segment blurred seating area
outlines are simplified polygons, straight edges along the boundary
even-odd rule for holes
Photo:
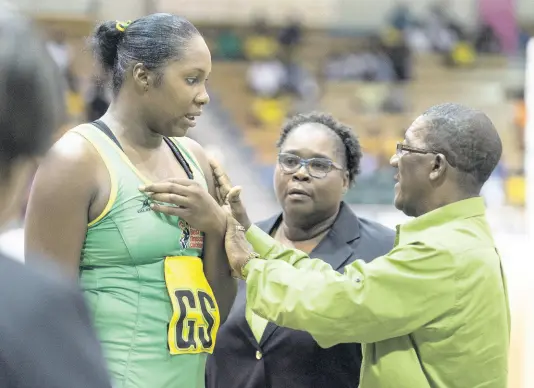
[[[295,113],[317,110],[327,111],[353,128],[359,136],[364,150],[361,175],[357,181],[357,189],[350,191],[346,199],[352,203],[371,204],[392,204],[393,173],[388,164],[396,143],[416,116],[432,105],[444,102],[459,102],[482,110],[489,114],[501,133],[505,148],[501,165],[483,190],[489,204],[523,206],[525,200],[523,170],[523,134],[525,122],[523,91],[509,90],[509,79],[514,77],[508,57],[501,53],[499,41],[490,26],[482,25],[469,32],[445,15],[442,10],[431,8],[427,17],[416,19],[403,7],[390,11],[390,17],[382,29],[366,33],[342,30],[310,29],[297,19],[288,19],[286,25],[271,26],[265,19],[257,18],[248,25],[217,25],[207,22],[197,24],[211,48],[215,62],[209,84],[213,103],[217,103],[245,143],[253,152],[255,164],[267,187],[271,188],[272,172],[276,158],[275,143],[284,120]],[[47,16],[36,19],[48,39],[49,51],[66,78],[64,87],[67,99],[65,130],[80,122],[95,120],[106,111],[111,97],[88,49],[87,38],[95,25],[92,19]],[[526,42],[525,32],[521,35],[522,42]]]
[[[216,28],[212,26],[206,33],[216,60],[210,80],[210,93],[215,96],[241,133],[245,143],[254,150],[256,163],[266,185],[270,188],[276,153],[275,143],[285,118],[296,113],[315,109],[329,112],[356,130],[364,150],[361,175],[347,197],[348,201],[361,204],[392,204],[393,173],[388,163],[397,141],[402,140],[404,132],[414,118],[432,105],[445,102],[457,102],[481,109],[489,115],[500,132],[504,143],[504,153],[501,164],[483,190],[489,206],[524,206],[523,149],[522,133],[524,125],[523,100],[509,90],[509,81],[514,75],[507,56],[501,53],[499,41],[489,25],[483,25],[469,32],[449,19],[438,9],[431,9],[425,20],[413,20],[401,10],[393,10],[388,24],[381,30],[365,34],[340,31],[304,29],[297,20],[289,20],[285,27],[268,26],[263,19],[257,19],[249,26]]]

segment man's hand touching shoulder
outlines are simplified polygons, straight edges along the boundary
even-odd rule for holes
[[[241,279],[245,279],[244,267],[246,266],[249,261],[255,258],[259,258],[259,255],[253,251],[245,237],[245,228],[232,217],[228,215],[227,222],[227,226],[225,238],[225,247],[230,266],[232,269],[232,276]]]

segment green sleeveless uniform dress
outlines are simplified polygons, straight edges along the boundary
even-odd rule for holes
[[[102,344],[106,360],[115,388],[193,388],[204,387],[205,365],[207,354],[212,352],[220,320],[218,309],[212,292],[204,276],[201,257],[203,245],[203,233],[188,226],[185,221],[153,212],[150,208],[150,200],[137,189],[141,184],[149,182],[137,170],[118,146],[96,127],[73,130],[88,140],[100,154],[110,174],[111,192],[108,204],[100,216],[89,224],[81,256],[80,275],[82,288],[93,314],[94,324]],[[206,188],[204,176],[194,157],[178,139],[172,139],[190,166],[195,180]]]

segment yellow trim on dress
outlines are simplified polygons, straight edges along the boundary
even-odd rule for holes
[[[109,212],[117,197],[118,187],[115,175],[111,168],[111,165],[108,159],[101,150],[101,149],[97,144],[77,130],[73,130],[73,132],[78,133],[91,143],[100,155],[104,162],[108,170],[111,181],[111,190],[108,202],[102,213],[94,220],[89,223],[88,228],[94,225],[98,222]],[[100,136],[105,141],[113,148],[116,150],[121,158],[126,164],[140,179],[145,185],[152,184],[153,182],[143,175],[133,164],[121,148],[117,146],[117,144],[105,134],[100,131],[95,131],[96,136]],[[190,157],[193,158],[195,168],[202,174],[204,184],[206,184],[204,173],[197,160],[190,150],[187,150]],[[184,145],[176,139],[172,138],[170,139],[180,148],[184,148]]]
[[[144,176],[132,163],[128,157],[121,148],[118,147],[117,144],[106,135],[99,130],[97,133],[99,137],[100,136],[114,148],[118,153],[121,158],[140,179],[145,184],[149,184],[153,183],[153,182]]]
[[[140,179],[145,185],[154,183],[140,172],[133,164],[128,157],[121,148],[119,148],[115,142],[102,132],[98,130],[98,136],[100,136],[114,148],[119,154],[121,158]],[[197,160],[190,150],[189,150],[182,144],[174,138],[170,138],[178,147],[182,152],[185,147],[188,155],[192,157],[194,161],[194,166],[202,175],[204,178],[204,173]]]
[[[118,193],[118,185],[116,175],[111,167],[111,163],[98,144],[78,130],[74,129],[75,130],[70,131],[76,133],[81,136],[89,142],[95,149],[98,153],[102,159],[108,171],[110,178],[111,185],[110,192],[107,203],[105,207],[101,213],[93,220],[88,223],[89,228],[93,226],[101,220],[108,214],[116,200]]]

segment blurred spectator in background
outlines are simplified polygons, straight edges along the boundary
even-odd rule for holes
[[[46,47],[50,55],[59,69],[61,75],[62,85],[65,94],[67,113],[69,120],[75,123],[83,121],[84,106],[85,102],[80,92],[80,87],[78,79],[71,69],[72,61],[72,49],[67,41],[65,32],[60,29],[52,29],[50,35],[49,39],[46,43]]]
[[[390,15],[389,20],[389,25],[398,30],[403,31],[410,27],[413,22],[413,17],[411,13],[410,7],[405,3],[400,0],[393,8]]]
[[[379,115],[382,111],[384,102],[388,98],[388,94],[390,89],[389,85],[384,83],[367,82],[358,85],[355,89],[354,97],[351,102],[351,104],[356,114],[362,114]]]
[[[245,41],[245,51],[247,59],[251,61],[247,71],[247,85],[255,96],[251,105],[251,122],[254,127],[273,128],[280,125],[289,112],[297,112],[315,107],[318,99],[318,86],[312,74],[302,67],[293,58],[294,51],[301,42],[302,32],[299,20],[295,18],[290,18],[287,25],[283,27],[278,37],[278,41],[274,38],[263,18],[257,18],[253,27],[253,32]]]
[[[404,62],[406,58],[397,58],[395,57],[391,47],[388,48],[389,54],[386,50],[379,36],[373,36],[368,39],[366,47],[366,52],[364,56],[367,68],[366,73],[366,80],[374,82],[391,82],[398,78],[396,66],[394,64],[393,59],[398,60],[402,60],[400,64],[397,64],[398,67],[403,67],[407,65]]]
[[[452,49],[458,39],[457,35],[453,30],[449,28],[450,19],[448,15],[448,11],[442,2],[436,2],[430,6],[428,15],[426,17],[426,32],[430,40],[435,51],[447,53]]]
[[[445,55],[445,64],[448,66],[462,68],[471,68],[476,64],[477,54],[473,46],[469,41],[465,40],[458,40],[453,47],[450,52]]]
[[[73,80],[69,83],[69,87],[66,93],[66,104],[68,117],[70,122],[77,123],[81,122],[85,120],[85,105],[86,103],[83,95],[82,95],[76,79],[73,77],[69,77],[69,80]]]
[[[251,109],[252,113],[251,123],[256,127],[263,128],[273,128],[280,125],[283,121],[287,114],[289,105],[286,98],[266,97],[257,97],[253,100]]]
[[[289,88],[294,91],[295,98],[291,110],[291,114],[306,113],[317,109],[320,103],[321,93],[321,88],[313,74],[305,68],[295,65],[294,75],[289,75],[288,80],[290,83]]]
[[[392,65],[394,73],[395,81],[402,82],[409,80],[412,72],[411,69],[412,65],[411,60],[411,52],[403,33],[401,31],[389,28],[383,36],[383,40],[386,52],[388,55]]]
[[[223,60],[240,60],[244,58],[243,51],[243,43],[240,36],[236,33],[234,29],[230,28],[223,28],[217,36],[216,41],[216,49],[214,55],[216,59]]]
[[[49,41],[46,43],[46,47],[50,55],[58,67],[60,71],[60,73],[64,78],[67,87],[67,81],[70,76],[70,69],[72,58],[70,48],[66,40],[66,37],[64,32],[58,29],[51,30]]]
[[[484,24],[479,29],[476,34],[475,41],[474,45],[477,52],[482,53],[498,53],[501,49],[499,40],[493,29],[490,25]]]
[[[253,61],[250,65],[247,72],[247,81],[250,88],[256,95],[264,97],[273,97],[279,95],[287,83],[287,78],[288,76],[286,67],[276,57],[260,61]]]
[[[281,52],[284,58],[292,59],[294,54],[295,49],[301,44],[302,38],[303,33],[301,24],[299,19],[295,17],[289,19],[287,24],[282,29],[280,33],[278,41],[279,41]]]
[[[510,173],[505,182],[506,199],[508,204],[514,206],[525,206],[526,196],[526,183],[524,173],[523,169],[517,170]]]
[[[91,85],[87,98],[87,105],[86,109],[87,121],[91,122],[100,119],[106,112],[110,104],[111,99],[110,96],[110,91],[105,82],[98,77],[93,77]]]
[[[338,50],[334,50],[331,55],[327,58],[323,72],[327,79],[332,80],[346,80],[373,81],[379,73],[383,74],[388,72],[389,59],[381,52],[379,47],[372,47],[377,50],[372,53],[370,39],[360,44],[355,44],[351,47],[342,48]]]
[[[452,87],[452,83],[461,83],[470,78],[467,72],[449,71],[445,67],[469,69],[479,66],[491,68],[487,75],[483,74],[472,80],[475,89],[496,81],[492,73],[515,71],[509,69],[505,70],[496,55],[481,57],[479,53],[499,54],[501,50],[494,32],[486,24],[479,27],[456,14],[461,7],[446,0],[428,1],[429,9],[415,9],[409,1],[394,1],[383,24],[363,36],[356,24],[341,34],[315,30],[315,26],[306,24],[304,19],[289,17],[278,33],[276,28],[269,28],[264,17],[258,18],[243,46],[247,58],[252,58],[246,71],[237,64],[234,75],[241,83],[246,82],[248,89],[242,87],[244,104],[248,114],[243,117],[236,113],[236,123],[244,128],[259,127],[275,131],[285,116],[320,109],[325,109],[365,130],[374,125],[380,128],[382,142],[389,142],[390,133],[401,127],[406,114],[416,107],[426,108],[426,93],[443,101],[458,99],[461,92]],[[383,196],[385,203],[390,203],[391,180],[387,171],[380,187],[389,194]],[[382,159],[378,154],[367,157],[370,172]],[[272,169],[272,159],[262,157],[258,162],[264,169]],[[523,126],[515,124],[519,134],[519,149],[523,148]],[[264,134],[257,138],[253,134],[250,143],[259,144],[263,142]],[[520,118],[522,106],[518,102],[516,118]],[[501,184],[503,180],[492,180],[487,186]],[[242,36],[247,37],[249,29],[244,27]],[[523,38],[524,44],[529,35],[525,34]],[[220,88],[223,95],[226,88]]]
[[[345,78],[345,66],[347,54],[340,49],[328,53],[325,63],[323,71],[323,76],[328,80],[341,80]]]
[[[422,54],[426,53],[431,52],[433,48],[430,40],[427,34],[424,24],[420,22],[415,20],[408,28],[404,30],[404,35],[407,44],[410,50],[415,54]]]
[[[245,40],[244,45],[245,57],[250,60],[263,60],[272,58],[278,54],[279,46],[277,41],[270,32],[266,22],[263,18],[257,18],[253,25],[252,31]]]

